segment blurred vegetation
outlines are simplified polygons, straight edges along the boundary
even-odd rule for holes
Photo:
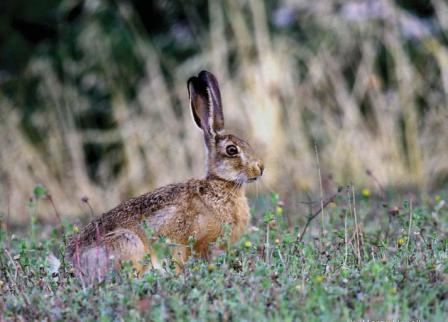
[[[258,189],[284,192],[292,205],[305,194],[319,190],[318,168],[322,169],[322,185],[325,193],[338,185],[352,182],[378,190],[384,187],[410,187],[426,190],[444,186],[448,178],[447,148],[448,126],[447,98],[448,90],[448,5],[444,0],[414,1],[368,0],[364,1],[290,0],[268,1],[167,1],[43,0],[38,3],[27,1],[3,1],[0,5],[0,181],[0,212],[11,212],[12,221],[26,220],[25,200],[36,182],[45,184],[66,216],[85,212],[78,200],[87,195],[97,211],[106,210],[126,198],[164,184],[203,174],[203,150],[200,135],[191,122],[185,83],[188,77],[203,69],[214,71],[221,83],[228,127],[250,140],[266,161],[267,177]],[[51,208],[44,205],[38,215],[50,219]]]

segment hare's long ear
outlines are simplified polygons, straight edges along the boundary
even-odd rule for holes
[[[204,134],[211,134],[211,129],[209,125],[209,109],[207,100],[206,87],[204,83],[196,77],[191,77],[187,83],[189,95],[190,105],[194,121],[199,128],[203,130]]]
[[[222,109],[221,99],[218,82],[215,77],[210,72],[203,71],[196,77],[192,77],[187,81],[190,100],[190,105],[194,120],[198,127],[202,129],[206,137],[214,136],[223,130],[224,126],[224,121]]]
[[[216,78],[212,73],[205,71],[201,71],[198,76],[207,86],[207,91],[209,106],[210,104],[213,120],[213,128],[217,133],[221,132],[224,128],[224,118],[221,97],[219,86],[218,82]]]

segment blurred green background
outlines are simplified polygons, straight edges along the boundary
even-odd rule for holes
[[[0,3],[0,212],[18,225],[28,219],[26,201],[36,183],[42,183],[49,191],[63,216],[78,216],[86,212],[80,199],[86,195],[97,213],[110,209],[122,200],[165,184],[203,175],[204,157],[201,135],[191,121],[185,80],[203,69],[211,70],[220,80],[227,128],[249,140],[266,162],[266,175],[261,182],[249,188],[249,195],[273,191],[279,192],[293,209],[305,195],[320,195],[320,182],[324,193],[334,191],[336,186],[351,183],[376,191],[387,188],[430,190],[446,185],[448,178],[448,5],[445,0],[419,1],[367,0],[363,1],[309,0],[145,1],[62,0],[6,1]],[[54,218],[50,205],[42,205],[38,212],[43,221]]]

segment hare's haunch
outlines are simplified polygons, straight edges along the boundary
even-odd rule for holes
[[[263,174],[264,165],[247,142],[231,134],[225,133],[223,110],[218,82],[213,74],[203,70],[199,75],[188,80],[188,89],[192,114],[196,125],[202,130],[207,152],[206,179],[192,179],[184,183],[167,185],[135,198],[129,199],[91,222],[80,233],[70,237],[67,247],[67,256],[79,273],[91,279],[103,277],[112,260],[115,266],[125,260],[131,260],[140,273],[147,268],[142,265],[145,254],[150,254],[152,266],[157,267],[157,259],[151,250],[151,244],[141,226],[144,221],[151,227],[157,236],[165,236],[177,245],[173,251],[173,255],[180,268],[190,254],[190,248],[187,247],[190,236],[194,237],[195,243],[192,248],[199,256],[207,258],[209,254],[209,245],[223,235],[223,230],[226,225],[230,228],[230,241],[234,242],[239,239],[249,221],[249,209],[244,190],[244,184],[255,180]]]

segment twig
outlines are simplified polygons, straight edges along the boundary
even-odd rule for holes
[[[409,210],[409,221],[408,234],[407,243],[406,247],[409,252],[409,245],[411,236],[412,218],[413,205],[412,198],[410,199]]]
[[[322,205],[315,213],[308,216],[307,221],[301,233],[298,234],[297,239],[298,242],[301,242],[308,227],[312,221],[313,220],[320,214],[323,209],[327,207],[330,203],[334,201],[334,200],[344,189],[340,187],[339,187],[337,192],[333,195],[329,197],[326,201],[322,203]]]
[[[13,259],[9,251],[5,247],[4,251],[7,255],[11,263],[14,267],[15,271],[14,278],[14,283],[16,283],[17,285],[16,279],[17,281],[18,271],[18,267],[14,260]]]
[[[348,255],[348,237],[347,220],[347,209],[345,209],[344,212],[344,231],[345,249],[345,253],[343,267],[345,268],[347,263]]]
[[[95,214],[92,207],[91,206],[89,202],[89,198],[87,197],[83,197],[82,199],[81,197],[81,201],[87,205],[89,209],[91,216],[92,221],[95,218]]]
[[[353,209],[353,213],[355,224],[355,231],[357,252],[358,262],[360,265],[361,261],[361,255],[360,248],[362,243],[362,245],[364,244],[361,240],[361,235],[359,227],[357,218],[356,203],[355,194],[354,185],[351,186],[352,193]]]
[[[51,195],[47,195],[46,197],[49,202],[50,200],[50,202],[55,213],[55,216],[60,226],[61,233],[63,234],[64,243],[65,245],[65,231],[64,226],[63,226],[61,217],[56,207]]]
[[[376,176],[373,173],[370,169],[367,169],[366,172],[367,175],[372,178],[375,183],[376,183],[380,190],[382,195],[383,201],[384,203],[386,200],[386,195],[385,190],[383,186]]]
[[[279,249],[277,249],[278,254],[281,261],[283,265],[283,268],[284,266],[286,272],[288,271],[288,267],[287,267],[282,255]]]
[[[265,252],[265,260],[268,265],[270,264],[269,255],[269,249],[270,245],[269,240],[269,235],[270,231],[269,224],[268,222],[266,225],[266,235]]]
[[[62,238],[63,244],[66,248],[67,244],[67,240],[64,226],[63,225],[60,213],[59,213],[53,200],[51,195],[49,193],[46,197],[49,202],[50,200],[50,202],[55,213],[55,217],[56,217],[60,227],[60,233],[62,234]],[[65,256],[64,252],[60,249],[61,263],[62,278],[60,279],[62,284],[63,286],[66,274],[66,263]]]
[[[321,210],[320,212],[322,216],[321,217],[321,231],[322,237],[324,234],[324,212],[323,197],[324,199],[323,192],[322,177],[321,172],[317,145],[316,141],[314,145],[315,149],[315,153],[318,171],[319,182],[320,194],[320,200]]]
[[[48,201],[50,201],[51,204],[53,209],[54,209],[55,215],[57,220],[61,227],[62,229],[62,222],[61,217],[56,207],[51,195],[47,195],[46,197]]]
[[[10,191],[11,189],[5,189],[7,190],[6,195],[7,193],[7,210],[5,219],[4,224],[5,225],[4,227],[6,235],[7,236],[9,236],[8,231],[9,231],[10,223]],[[10,246],[10,238],[7,238],[5,239],[6,247],[8,247]],[[10,182],[8,177],[6,177],[5,181],[8,187],[9,188],[9,182]],[[0,229],[2,228],[1,226]]]

